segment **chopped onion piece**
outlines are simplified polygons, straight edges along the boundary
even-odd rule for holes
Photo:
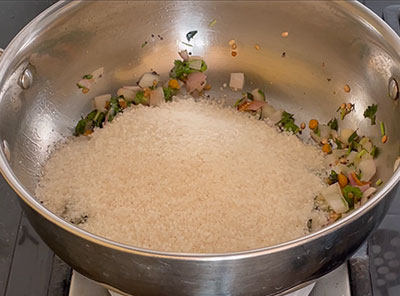
[[[230,76],[230,82],[229,86],[234,89],[240,90],[243,89],[244,83],[244,73],[231,73]]]
[[[333,168],[338,174],[339,172],[345,175],[347,175],[351,172],[355,170],[354,169],[350,167],[350,168],[346,165],[339,163]]]
[[[200,56],[189,56],[188,62],[189,61],[190,62],[195,60],[199,60],[204,61],[204,58]]]
[[[121,88],[127,89],[132,91],[137,92],[143,89],[139,86],[124,86]]]
[[[351,185],[352,186],[357,186],[357,183],[352,174],[353,173],[349,173],[347,174],[348,176],[349,181]]]
[[[104,67],[102,67],[95,70],[89,75],[85,75],[85,77],[89,76],[90,78],[91,79],[85,78],[83,78],[77,82],[77,86],[87,91],[82,91],[85,93],[90,90],[90,89],[99,79],[103,77],[104,71]]]
[[[112,95],[110,94],[105,94],[103,95],[102,95],[94,97],[94,108],[98,111],[103,112],[106,110],[105,106],[107,101],[108,101],[111,99]]]
[[[260,101],[265,102],[265,97],[264,93],[257,88],[255,89],[250,93],[254,96],[253,97],[254,101]]]
[[[340,133],[340,138],[341,142],[343,142],[345,144],[349,144],[348,140],[350,136],[354,133],[354,130],[345,128],[343,128]]]
[[[187,61],[189,60],[189,56],[187,50],[183,50],[179,52],[180,57],[184,60],[182,61]]]
[[[328,139],[330,137],[332,129],[329,126],[325,125],[320,125],[318,126],[319,130],[321,139]]]
[[[165,99],[164,100],[164,95],[163,88],[161,87],[157,87],[157,88],[151,91],[150,96],[149,105],[152,106],[159,106]]]
[[[269,121],[275,124],[281,120],[282,118],[283,110],[278,110],[276,111],[272,114],[268,117]]]
[[[132,90],[128,88],[123,87],[119,89],[118,88],[117,95],[119,96],[123,96],[126,101],[132,102],[136,94],[136,91]]]
[[[272,114],[276,112],[276,109],[275,108],[268,104],[267,104],[262,107],[262,118],[269,118]]]
[[[332,155],[334,155],[337,160],[343,157],[344,156],[346,156],[347,152],[347,150],[343,149],[335,149],[333,150],[332,151]]]
[[[326,155],[325,159],[324,161],[326,165],[330,167],[334,166],[337,160],[337,159],[333,153]],[[335,151],[334,149],[333,151]]]
[[[376,171],[376,165],[374,160],[372,159],[365,159],[367,160],[362,160],[358,165],[358,167],[361,172],[361,181],[366,182],[367,182],[375,175]]]
[[[374,187],[369,187],[368,189],[363,192],[363,198],[368,198],[378,190]],[[364,203],[362,202],[361,202],[362,204]]]
[[[194,60],[189,62],[189,67],[192,69],[197,70],[201,70],[203,61],[201,60]]]
[[[322,138],[312,131],[310,133],[310,137],[315,141],[318,143],[320,143],[322,139]]]
[[[347,157],[348,162],[350,163],[354,163],[357,155],[358,153],[355,151],[351,151],[349,155]]]
[[[104,67],[101,67],[97,69],[92,72],[91,75],[93,76],[92,79],[96,82],[98,82],[96,81],[103,77],[104,73]]]
[[[160,79],[158,74],[152,73],[144,73],[141,78],[138,84],[141,88],[143,88],[150,87],[154,85],[154,81],[157,81],[157,83]]]
[[[245,110],[254,111],[256,111],[261,108],[268,103],[264,102],[265,101],[252,101],[250,105],[249,104]]]
[[[365,141],[362,145],[360,140],[360,143],[363,149],[365,149],[368,153],[369,154],[370,154],[373,148],[373,146],[372,142],[368,140],[369,141]]]
[[[204,73],[200,72],[196,72],[189,74],[187,77],[186,85],[187,89],[188,92],[191,93],[196,90],[200,92],[201,91],[202,91],[206,84],[206,79],[207,77]]]
[[[332,129],[331,131],[331,135],[333,139],[337,139],[338,137],[338,132],[337,131]]]
[[[347,203],[342,194],[340,187],[338,183],[334,183],[336,184],[331,185],[328,187],[323,189],[321,193],[321,194],[330,207],[337,213],[341,214],[347,212],[349,209],[348,203]]]
[[[78,81],[77,85],[81,88],[85,88],[89,90],[90,90],[90,89],[94,83],[93,79],[82,79]]]
[[[363,192],[364,192],[370,188],[370,185],[368,184],[364,184],[366,185],[358,186],[357,187]]]

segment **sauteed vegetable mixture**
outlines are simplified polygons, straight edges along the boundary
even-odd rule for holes
[[[357,129],[353,129],[341,126],[341,121],[355,110],[356,106],[350,102],[342,103],[337,109],[338,116],[322,124],[316,117],[309,120],[308,125],[304,122],[296,124],[295,115],[287,111],[276,109],[268,102],[264,91],[257,88],[252,91],[243,93],[241,98],[233,106],[240,112],[246,112],[259,119],[275,125],[280,131],[295,134],[300,134],[308,127],[311,137],[323,152],[329,169],[326,173],[325,181],[327,186],[315,199],[315,209],[320,209],[329,212],[329,224],[347,215],[367,202],[369,197],[373,194],[382,183],[380,179],[374,182],[372,180],[376,174],[376,168],[375,159],[378,155],[378,149],[371,139],[360,134]],[[196,96],[202,96],[212,87],[207,82],[207,77],[205,73],[207,65],[203,58],[198,56],[191,56],[184,50],[179,53],[180,59],[175,60],[167,81],[161,81],[157,72],[144,73],[136,85],[124,86],[117,90],[116,95],[106,94],[94,97],[93,101],[94,109],[77,123],[75,130],[75,136],[83,135],[88,136],[98,128],[102,128],[131,105],[157,106],[164,102],[171,102],[176,95],[185,93]],[[84,75],[77,85],[84,93],[88,93],[91,87],[103,77],[104,68],[99,68],[89,74]],[[229,86],[236,91],[242,90],[245,82],[244,73],[231,73]],[[363,113],[366,120],[370,120],[371,127],[376,125],[376,115],[378,111],[378,105],[372,104]],[[384,123],[380,121],[379,126],[382,136],[382,144],[388,140]],[[188,41],[196,35],[197,31],[192,31],[187,34]],[[308,229],[312,231],[312,219],[307,222]],[[234,51],[237,47],[233,40],[229,43]],[[347,84],[344,91],[349,92],[350,88]]]

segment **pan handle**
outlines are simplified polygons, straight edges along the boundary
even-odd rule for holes
[[[400,5],[390,5],[385,8],[383,12],[383,18],[392,29],[400,36]]]

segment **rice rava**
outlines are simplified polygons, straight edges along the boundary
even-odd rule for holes
[[[139,247],[162,251],[197,253],[215,253],[247,250],[272,245],[300,237],[309,232],[307,222],[312,219],[314,228],[320,227],[327,222],[327,213],[314,209],[314,198],[325,186],[322,175],[326,170],[323,153],[315,147],[304,143],[295,136],[277,129],[249,115],[221,105],[204,101],[196,102],[191,99],[181,99],[170,103],[164,103],[157,107],[134,106],[128,109],[111,123],[87,137],[80,137],[70,141],[54,151],[44,168],[44,172],[36,191],[38,199],[48,208],[69,221],[88,231],[113,240]]]

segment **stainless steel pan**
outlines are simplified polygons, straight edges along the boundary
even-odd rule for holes
[[[400,172],[392,173],[393,164],[399,152],[400,134],[397,80],[400,76],[400,40],[389,27],[367,9],[355,2],[340,1],[200,2],[111,1],[58,2],[32,21],[10,44],[0,59],[0,137],[2,144],[0,163],[2,174],[17,193],[30,221],[45,242],[64,260],[82,274],[119,290],[136,295],[265,295],[281,293],[316,279],[340,265],[361,245],[382,220],[396,192]],[[215,97],[220,96],[219,87],[229,79],[229,72],[238,71],[246,73],[247,88],[265,88],[268,100],[276,106],[295,113],[299,122],[314,117],[327,122],[342,102],[350,101],[356,104],[356,112],[344,120],[346,125],[356,127],[379,142],[379,129],[371,128],[361,113],[371,102],[379,105],[378,120],[385,120],[389,137],[378,160],[379,175],[384,181],[377,194],[362,208],[339,222],[311,235],[276,246],[239,253],[205,255],[165,253],[120,244],[81,230],[57,217],[34,199],[33,190],[42,165],[57,142],[72,134],[73,128],[80,115],[90,109],[90,98],[94,95],[112,91],[121,85],[133,81],[142,73],[153,69],[166,74],[183,45],[187,31],[199,30],[190,49],[194,54],[206,57]],[[105,66],[104,83],[92,90],[89,96],[81,93],[74,85],[80,76],[99,67]],[[228,41],[235,38],[239,54],[232,58]],[[342,91],[345,84],[351,85],[351,93]],[[283,31],[290,32],[287,38],[280,37]],[[208,24],[215,19],[217,23],[212,28]],[[256,43],[261,50],[254,49]],[[147,46],[141,46],[147,40]]]

